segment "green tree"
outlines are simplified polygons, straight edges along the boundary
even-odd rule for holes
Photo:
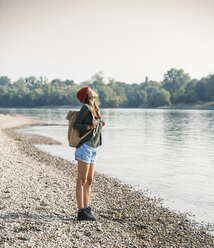
[[[127,99],[124,107],[136,107],[140,104],[141,100],[140,101],[140,96],[138,95],[139,85],[135,83],[134,83],[130,85],[126,84],[125,88],[125,92],[126,98]]]
[[[186,85],[185,90],[185,102],[188,103],[193,103],[197,101],[198,99],[198,95],[196,91],[196,86],[198,82],[199,81],[195,79],[193,80],[192,80]]]
[[[56,88],[57,88],[63,85],[62,81],[59,79],[55,79],[51,81],[51,85]]]
[[[76,106],[80,105],[80,104],[77,98],[76,99],[76,94],[78,90],[77,86],[71,86],[69,87],[68,87],[65,93],[65,98],[66,104],[73,105],[71,106]]]
[[[138,90],[136,96],[137,96],[136,101],[137,106],[136,104],[136,106],[141,107],[147,107],[148,105],[148,95],[146,90]]]
[[[214,74],[212,74],[208,76],[207,79],[208,79],[206,83],[205,91],[206,93],[205,92],[206,96],[206,100],[211,101],[213,101],[214,99]]]
[[[198,100],[207,101],[214,101],[214,74],[211,74],[198,80],[195,79],[191,80],[188,74],[184,73],[182,69],[179,70],[172,68],[164,75],[164,82],[150,81],[147,76],[144,82],[137,84],[129,84],[117,81],[113,78],[108,78],[108,83],[104,83],[104,77],[103,72],[99,72],[94,75],[91,80],[84,81],[79,84],[75,84],[73,80],[68,79],[63,81],[59,79],[55,79],[50,82],[44,77],[37,77],[32,76],[25,78],[20,78],[12,84],[10,79],[6,76],[0,76],[0,107],[16,107],[20,106],[30,107],[46,105],[46,106],[55,105],[68,105],[77,106],[81,105],[76,98],[76,94],[79,89],[85,86],[89,86],[95,90],[99,96],[96,101],[101,107],[156,107],[169,104],[182,102],[191,103],[197,102]]]
[[[104,72],[100,71],[99,72],[92,76],[91,80],[93,81],[93,84],[95,87],[100,86],[104,84],[105,84],[104,79]]]
[[[170,94],[171,102],[174,103],[184,102],[184,97],[185,89],[186,85],[190,82],[191,79],[189,75],[185,73],[183,69],[178,70],[173,68],[172,67],[165,75],[164,73],[163,88],[166,89]]]
[[[50,105],[52,100],[53,90],[53,85],[49,83],[48,83],[44,85],[43,90],[45,98],[45,103],[46,105]]]
[[[152,106],[157,107],[166,105],[170,105],[171,104],[170,99],[170,93],[164,89],[160,89],[160,90],[155,91],[153,95],[153,100],[151,104]]]
[[[68,79],[64,81],[63,80],[63,84],[66,86],[75,86],[75,84],[73,80],[68,80]]]
[[[34,76],[29,76],[31,77],[27,77],[24,79],[26,84],[27,88],[32,89],[36,88],[37,86],[37,78]]]
[[[0,86],[10,86],[11,84],[11,80],[6,76],[1,76],[0,79]]]
[[[207,99],[207,92],[206,85],[208,81],[208,78],[206,77],[204,77],[200,80],[199,80],[197,84],[195,89],[198,96],[199,100],[204,101],[208,100]]]

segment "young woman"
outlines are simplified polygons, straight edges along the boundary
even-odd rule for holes
[[[76,195],[78,210],[77,220],[97,220],[91,212],[91,207],[89,206],[90,190],[93,179],[95,164],[96,164],[97,154],[98,147],[102,145],[102,137],[101,132],[102,128],[106,123],[101,119],[101,115],[98,107],[95,101],[97,94],[89,87],[84,87],[78,91],[76,96],[79,101],[83,104],[77,117],[72,127],[80,131],[80,138],[90,130],[93,130],[80,141],[76,148],[75,154],[75,158],[78,162],[78,171],[76,189]]]

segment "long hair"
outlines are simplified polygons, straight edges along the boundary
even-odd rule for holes
[[[85,103],[88,104],[89,104],[91,111],[95,119],[99,119],[97,118],[101,119],[101,114],[98,106],[95,100],[93,105],[92,103],[91,105],[91,102],[89,100],[88,93],[86,96]]]

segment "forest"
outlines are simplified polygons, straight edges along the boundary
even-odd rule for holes
[[[30,107],[53,106],[79,106],[81,105],[76,98],[76,94],[79,89],[85,86],[89,86],[98,93],[97,103],[103,108],[135,108],[169,106],[169,105],[182,103],[189,104],[197,103],[199,101],[214,101],[214,74],[210,74],[200,79],[193,79],[182,69],[171,68],[164,74],[163,81],[160,82],[149,80],[147,76],[144,81],[138,84],[134,83],[128,83],[117,81],[110,77],[106,83],[104,79],[103,72],[101,71],[97,73],[89,80],[77,84],[72,80],[68,79],[63,81],[56,78],[49,82],[46,77],[38,77],[32,76],[24,78],[20,78],[16,81],[12,82],[10,78],[6,76],[0,76],[0,107]]]

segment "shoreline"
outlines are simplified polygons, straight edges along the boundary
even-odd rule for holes
[[[19,244],[30,245],[30,247],[44,247],[60,247],[60,242],[64,242],[62,247],[80,247],[85,244],[88,247],[199,247],[212,247],[214,244],[214,236],[208,233],[209,225],[204,225],[188,219],[185,213],[176,213],[161,205],[160,199],[152,198],[145,196],[142,190],[136,191],[132,186],[122,183],[117,179],[108,177],[95,171],[91,191],[90,204],[97,221],[93,222],[88,221],[80,222],[76,220],[77,209],[75,195],[76,166],[73,163],[61,158],[53,156],[40,150],[33,145],[38,144],[60,144],[60,142],[54,140],[40,135],[32,135],[16,132],[16,130],[37,123],[25,117],[5,115],[8,120],[15,122],[13,126],[6,129],[1,127],[0,132],[5,135],[1,141],[4,146],[4,138],[12,143],[19,153],[19,159],[16,165],[21,168],[25,165],[23,161],[28,160],[33,164],[28,165],[34,179],[35,187],[34,191],[31,187],[27,188],[32,193],[42,185],[44,186],[37,195],[38,200],[32,206],[32,199],[26,196],[26,191],[22,192],[22,200],[26,198],[26,202],[29,206],[25,209],[21,208],[11,213],[11,208],[7,207],[0,203],[0,228],[3,232],[0,235],[0,244]],[[14,163],[11,164],[5,163],[7,170],[14,170]],[[21,118],[23,123],[17,126],[15,118]],[[21,175],[28,179],[31,175],[24,173]],[[58,239],[54,238],[54,233],[59,233]],[[13,226],[11,234],[11,224],[17,226],[15,230]],[[5,117],[0,114],[1,121]],[[3,192],[8,196],[7,189]],[[22,239],[18,238],[22,233]],[[15,231],[18,227],[19,232]],[[9,218],[12,214],[13,218]],[[36,170],[41,167],[39,171]]]
[[[121,109],[125,108],[132,109],[166,109],[171,110],[175,109],[182,110],[214,110],[214,101],[211,101],[205,102],[200,101],[195,103],[189,104],[182,103],[167,105],[165,105],[157,107],[149,107],[145,106],[137,107],[116,107],[112,109]],[[47,109],[51,108],[49,109],[55,108],[53,109],[60,108],[69,108],[70,110],[71,106],[73,109],[78,109],[82,106],[76,106],[64,105],[58,106],[51,105],[49,106],[41,106],[29,107],[34,109],[38,108]],[[16,108],[18,109],[27,108],[23,106],[21,107],[0,107],[4,109],[11,108]],[[100,107],[104,109],[109,109],[109,107]]]
[[[210,102],[200,102],[192,104],[181,104],[183,103],[179,104],[174,104],[167,106],[161,106],[156,109],[171,109],[169,110],[173,109],[188,110],[214,110],[214,102],[212,101]]]

